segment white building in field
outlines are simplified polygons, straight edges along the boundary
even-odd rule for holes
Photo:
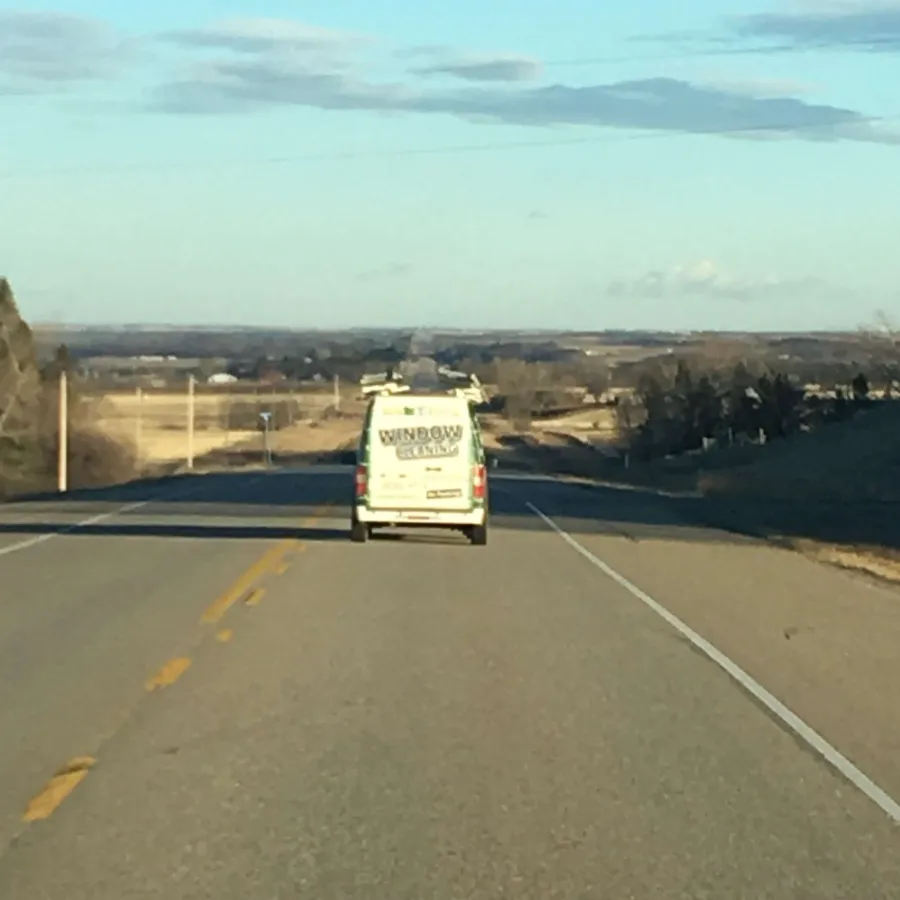
[[[207,380],[208,385],[227,385],[236,383],[238,381],[237,377],[228,373],[218,373],[211,375]]]

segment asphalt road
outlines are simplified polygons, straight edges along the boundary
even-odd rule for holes
[[[431,534],[352,545],[347,538],[349,471],[218,475],[0,508],[0,898],[8,900],[129,900],[133,898],[471,900],[486,898],[754,898],[875,900],[900,896],[900,724],[895,701],[900,683],[898,594],[767,546],[689,524],[676,501],[628,491],[586,490],[541,480],[494,478],[490,545],[471,548],[460,536]]]

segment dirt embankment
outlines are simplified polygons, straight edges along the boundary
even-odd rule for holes
[[[900,582],[900,403],[889,403],[860,413],[854,419],[763,446],[736,447],[629,466],[573,429],[563,434],[564,422],[554,423],[554,433],[541,428],[517,435],[499,425],[491,437],[496,457],[510,468],[524,468],[648,490],[693,496],[684,503],[707,522],[730,530],[757,535],[803,551],[822,560]]]
[[[758,449],[757,459],[729,468],[698,473],[697,484],[712,512],[722,521],[764,535],[829,563],[869,573],[880,578],[900,582],[900,404],[891,404],[861,413],[852,420]]]

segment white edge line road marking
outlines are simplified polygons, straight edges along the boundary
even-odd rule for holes
[[[171,494],[162,494],[121,506],[109,511],[77,522],[53,532],[44,534],[4,547],[0,547],[0,556],[8,555],[43,543],[60,536],[73,533],[80,529],[138,509],[161,500],[188,500],[202,490],[202,485],[192,485],[183,491],[176,491]]]
[[[59,536],[74,532],[81,528],[88,527],[92,525],[142,507],[152,501],[148,499],[125,505],[112,510],[74,523],[59,530],[33,537],[5,547],[0,547],[0,557],[41,544]]]
[[[190,485],[183,491],[175,491],[170,494],[162,494],[121,506],[109,511],[77,522],[53,532],[27,539],[5,547],[0,547],[0,557],[44,543],[54,538],[75,532],[80,529],[138,509],[161,500],[184,500],[191,499],[198,493],[202,491],[202,485]],[[251,484],[261,479],[257,478]]]
[[[635,585],[585,548],[531,502],[527,502],[527,507],[561,538],[588,561],[663,619],[766,707],[785,725],[888,815],[895,824],[900,824],[900,804],[896,801],[814,730],[728,657]]]

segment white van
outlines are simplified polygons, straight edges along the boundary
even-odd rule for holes
[[[364,543],[376,527],[389,526],[447,528],[463,531],[473,545],[487,544],[488,504],[486,461],[480,429],[474,412],[467,397],[449,393],[414,392],[376,396],[369,402],[358,450],[353,511],[351,517],[351,540]]]

